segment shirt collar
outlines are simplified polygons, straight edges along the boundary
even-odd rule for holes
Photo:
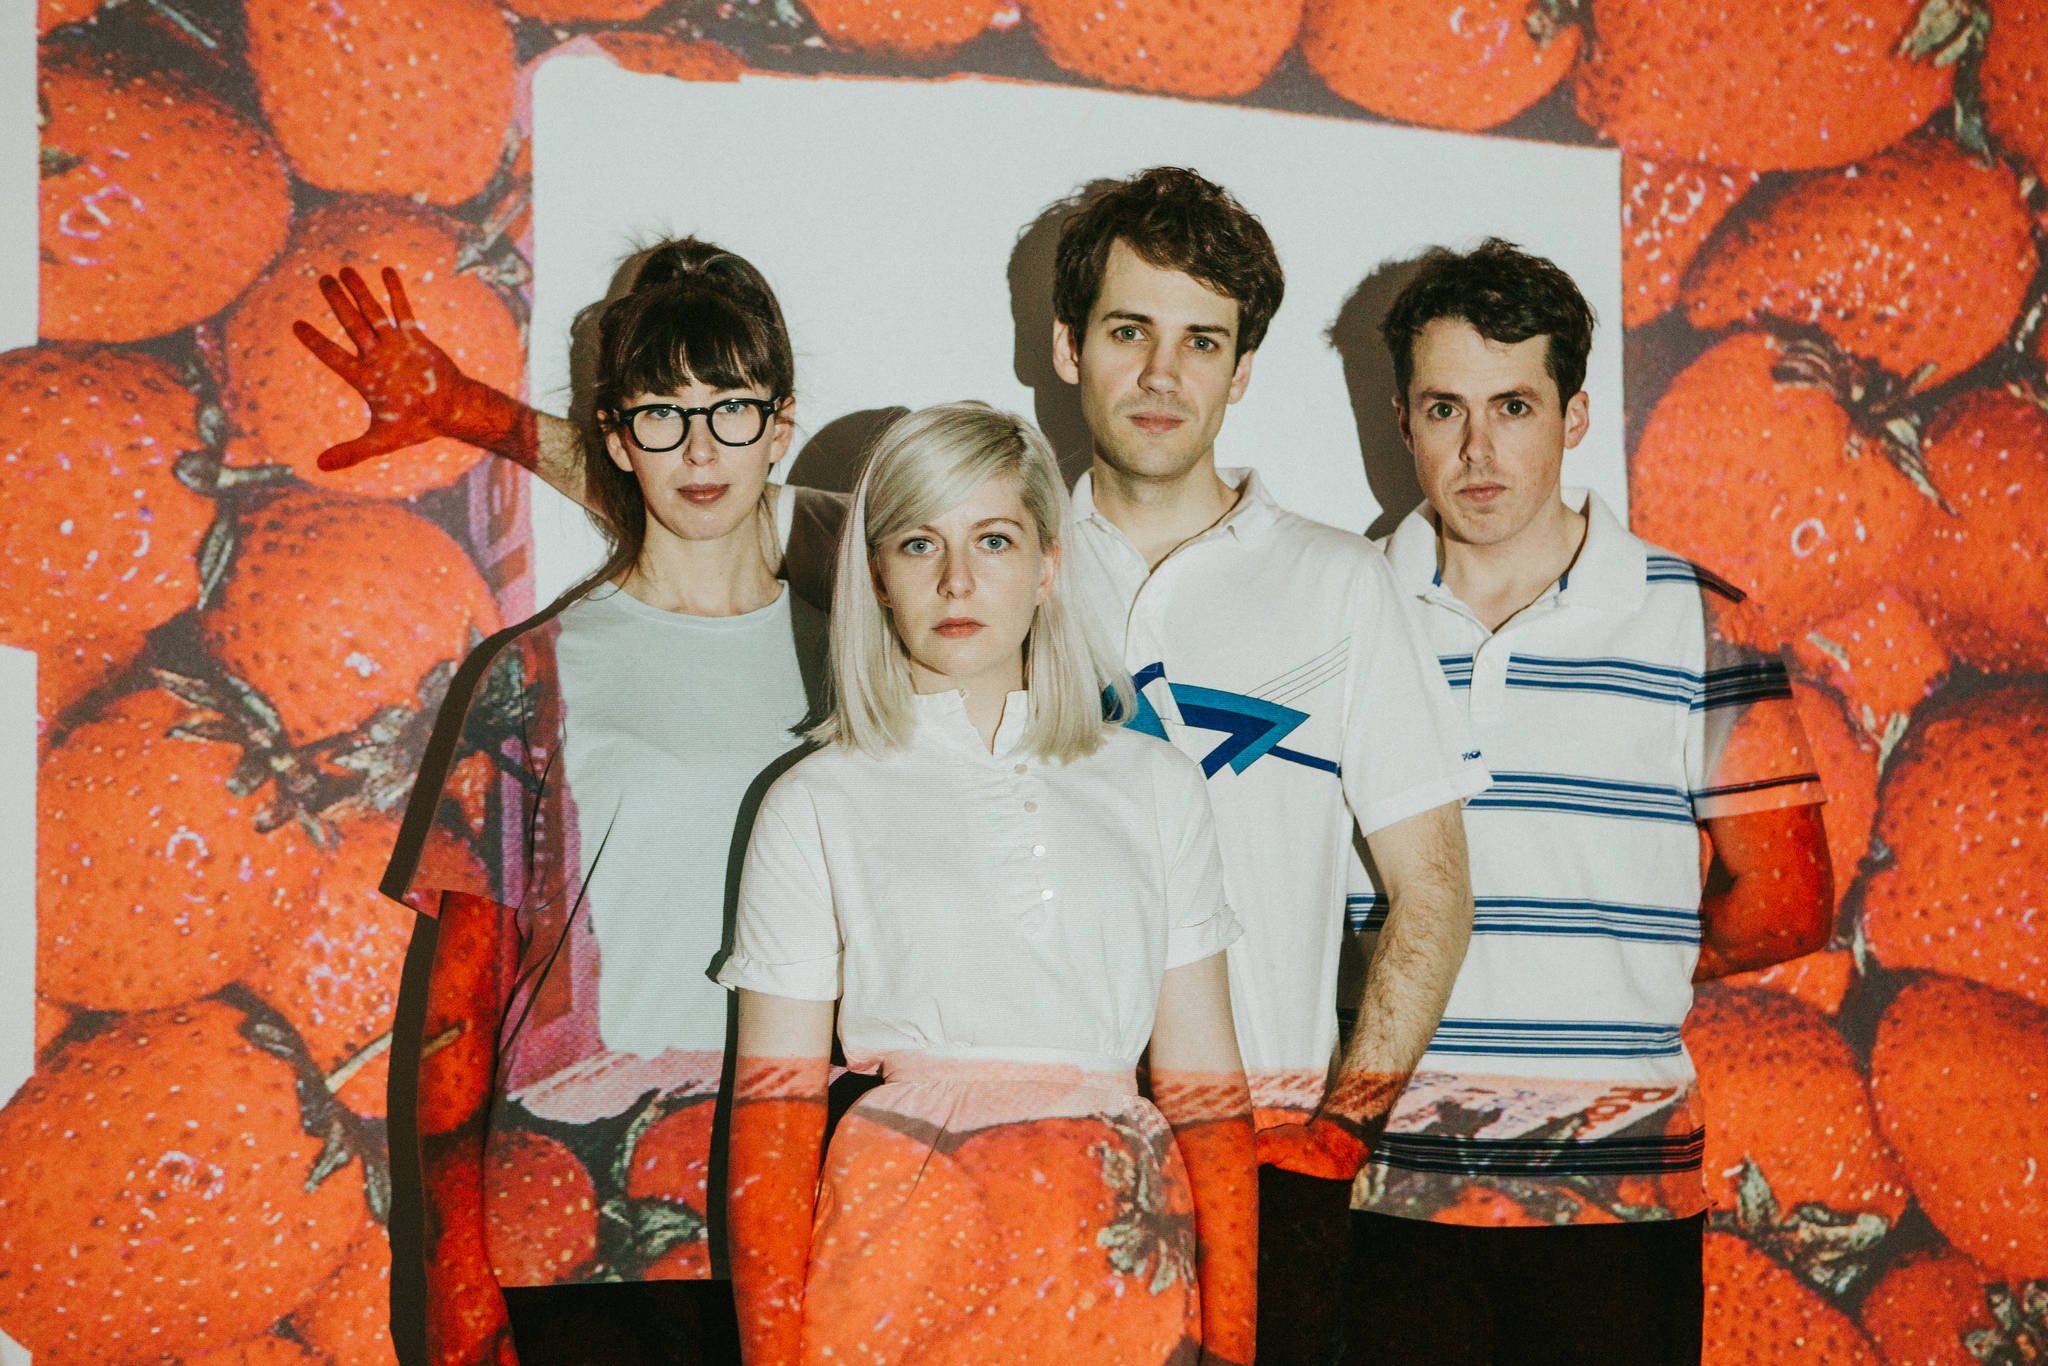
[[[1646,588],[1647,554],[1641,541],[1626,530],[1595,492],[1587,488],[1565,487],[1561,492],[1566,504],[1584,512],[1588,521],[1585,539],[1577,557],[1558,585],[1559,599],[1578,605],[1617,611],[1630,610],[1641,602]],[[1421,598],[1442,587],[1437,561],[1437,522],[1426,500],[1403,519],[1387,542],[1386,551],[1397,581],[1405,591]]]
[[[913,694],[914,745],[989,761],[1007,759],[1020,745],[1030,725],[1031,709],[1028,690],[1009,691],[991,752],[965,711],[966,694],[956,688],[937,693]]]
[[[1249,467],[1218,467],[1217,474],[1225,483],[1238,490],[1239,496],[1232,508],[1216,523],[1192,539],[1198,540],[1227,533],[1237,539],[1245,539],[1271,525],[1278,514],[1278,506],[1255,470]],[[1083,473],[1070,493],[1075,522],[1122,534],[1095,506],[1092,497],[1092,474],[1092,470]]]

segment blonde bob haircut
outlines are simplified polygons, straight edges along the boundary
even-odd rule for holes
[[[908,744],[913,726],[914,688],[908,653],[876,591],[871,565],[877,547],[896,535],[922,527],[963,502],[990,478],[1014,476],[1044,552],[1069,539],[1071,504],[1051,448],[1033,424],[982,403],[970,401],[930,406],[897,419],[880,436],[858,483],[836,566],[830,627],[831,687],[829,714],[811,733],[812,738],[876,754]],[[1098,750],[1107,731],[1135,714],[1135,695],[1130,678],[1098,639],[1086,612],[1062,594],[1062,571],[1037,609],[1025,643],[1025,679],[1032,710],[1023,746],[1045,760],[1070,761]]]

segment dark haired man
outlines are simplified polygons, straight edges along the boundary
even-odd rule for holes
[[[1230,951],[1232,1008],[1261,1126],[1260,1157],[1287,1170],[1262,1172],[1261,1362],[1311,1361],[1327,1314],[1346,1231],[1348,1185],[1433,1029],[1458,968],[1472,917],[1459,803],[1486,785],[1486,774],[1380,554],[1362,538],[1279,509],[1250,470],[1217,470],[1213,443],[1230,405],[1243,395],[1285,281],[1264,227],[1225,191],[1188,169],[1156,168],[1093,193],[1067,222],[1056,254],[1054,360],[1061,377],[1077,386],[1093,443],[1093,466],[1077,487],[1068,573],[1133,672],[1142,702],[1135,726],[1178,744],[1209,774],[1229,897],[1247,932]],[[1383,947],[1355,1002],[1360,1023],[1335,1073],[1336,980],[1354,832],[1362,835],[1389,893]],[[786,568],[792,581],[816,586],[828,573],[842,505],[800,490]],[[444,434],[522,430],[515,404],[459,376],[442,356],[436,378],[449,408],[496,415],[460,429],[404,418]],[[538,444],[495,446],[579,498],[575,429],[542,416]],[[359,281],[327,291],[357,341],[423,354],[424,337],[377,330],[373,302]],[[378,451],[376,400],[370,434],[343,451],[342,462]]]
[[[1362,1363],[1677,1362],[1700,1359],[1703,1192],[1699,1111],[1679,1031],[1696,981],[1799,956],[1826,940],[1833,902],[1815,778],[1781,661],[1762,649],[1741,593],[1706,571],[1633,538],[1591,491],[1561,488],[1562,458],[1587,432],[1586,364],[1594,318],[1573,281],[1553,264],[1493,238],[1471,252],[1432,251],[1390,309],[1382,330],[1394,358],[1398,419],[1427,499],[1386,542],[1400,587],[1420,605],[1432,646],[1486,752],[1495,782],[1466,808],[1476,915],[1473,939],[1441,1026],[1356,1188],[1347,1359]],[[1361,888],[1353,920],[1371,939],[1384,901]],[[1718,873],[1700,893],[1699,830],[1712,841]]]

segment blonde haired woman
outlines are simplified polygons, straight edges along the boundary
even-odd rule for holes
[[[833,710],[816,734],[825,744],[769,790],[748,848],[732,948],[716,977],[741,992],[728,1202],[735,1287],[749,1366],[826,1362],[1140,1364],[1251,1360],[1257,1204],[1249,1105],[1230,1016],[1223,949],[1234,937],[1201,773],[1172,747],[1103,720],[1104,695],[1130,705],[1129,683],[1059,591],[1061,543],[1071,514],[1051,451],[1031,425],[977,403],[913,412],[885,432],[857,488],[835,586]],[[834,1008],[848,1067],[884,1077],[840,1123],[818,1179]],[[1133,1071],[1149,1045],[1150,1102],[1138,1094]]]

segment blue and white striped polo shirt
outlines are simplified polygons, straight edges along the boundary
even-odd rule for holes
[[[1691,1003],[1701,900],[1700,821],[1824,800],[1778,655],[1744,643],[1758,638],[1739,592],[1708,573],[1631,535],[1589,491],[1565,491],[1589,518],[1585,542],[1571,569],[1530,606],[1491,632],[1440,581],[1435,526],[1426,506],[1407,517],[1385,544],[1397,583],[1416,599],[1430,643],[1494,775],[1492,785],[1465,806],[1475,904],[1474,937],[1439,1028],[1354,1195],[1356,1207],[1411,1218],[1459,1218],[1475,1176],[1512,1200],[1533,1223],[1568,1222],[1590,1206],[1630,1219],[1685,1217],[1704,1207],[1700,1113],[1680,1029]],[[1386,907],[1361,868],[1349,913],[1366,955]]]

